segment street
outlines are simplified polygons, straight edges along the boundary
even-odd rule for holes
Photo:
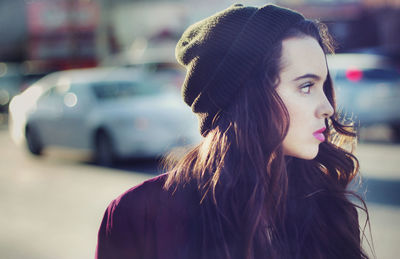
[[[58,151],[50,152],[40,159],[30,156],[24,149],[20,149],[11,142],[6,127],[0,128],[0,154],[1,158],[0,169],[0,257],[4,259],[80,259],[93,258],[95,250],[97,231],[105,209],[110,201],[125,190],[157,174],[158,170],[155,161],[137,161],[131,164],[123,164],[116,168],[104,168],[92,165],[85,156],[79,156],[70,152]],[[399,169],[400,145],[376,144],[360,144],[357,152],[360,159],[362,171],[368,184],[367,201],[370,214],[372,232],[377,258],[384,259],[395,259],[400,254],[399,239],[400,201],[399,194],[400,174]]]

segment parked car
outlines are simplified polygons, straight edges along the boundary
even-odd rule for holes
[[[328,57],[328,66],[333,79],[336,91],[336,97],[338,105],[348,116],[353,116],[353,120],[361,126],[368,126],[376,124],[385,124],[392,127],[398,141],[400,138],[400,72],[385,56],[370,54],[335,54]]]
[[[95,160],[100,164],[109,165],[119,158],[138,157],[152,157],[161,155],[168,151],[172,148],[196,143],[200,138],[197,128],[197,120],[188,107],[182,102],[179,90],[175,87],[164,85],[147,74],[135,69],[123,68],[92,68],[57,72],[44,77],[12,100],[10,107],[10,130],[13,140],[19,144],[25,142],[30,152],[36,155],[40,155],[43,149],[49,146],[59,146],[93,151]]]

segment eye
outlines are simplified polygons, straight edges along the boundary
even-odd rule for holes
[[[305,94],[309,94],[311,90],[311,87],[315,84],[311,82],[308,82],[306,83],[301,86],[300,85],[300,89],[301,93]]]

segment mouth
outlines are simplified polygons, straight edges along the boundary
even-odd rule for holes
[[[325,137],[323,133],[326,129],[326,127],[324,127],[314,132],[313,135],[316,139],[322,142],[326,141],[325,140]]]

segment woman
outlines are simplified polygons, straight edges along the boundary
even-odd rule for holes
[[[177,60],[188,69],[182,89],[184,100],[199,118],[200,131],[204,139],[178,162],[172,165],[168,172],[131,189],[116,199],[109,205],[100,228],[96,254],[98,258],[295,258],[367,258],[360,245],[360,235],[356,205],[349,201],[347,187],[358,171],[358,159],[341,147],[354,141],[355,135],[351,128],[339,123],[335,107],[333,87],[326,63],[325,53],[333,51],[326,28],[320,24],[307,20],[297,12],[273,5],[267,5],[260,8],[234,5],[189,27],[183,34],[176,47]]]

